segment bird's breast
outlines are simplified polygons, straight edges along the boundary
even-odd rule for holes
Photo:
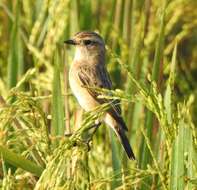
[[[88,88],[83,87],[83,85],[80,80],[78,75],[77,68],[74,68],[72,65],[69,72],[69,79],[70,87],[74,95],[77,99],[81,107],[86,111],[90,111],[94,109],[95,107],[99,105],[99,104],[89,93],[87,89]]]

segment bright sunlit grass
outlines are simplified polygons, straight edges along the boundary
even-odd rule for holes
[[[196,117],[197,111],[196,90],[197,84],[196,80],[197,70],[196,60],[197,56],[196,49],[197,24],[195,19],[197,15],[195,9],[197,5],[195,0],[153,1],[147,0],[141,1],[133,0],[85,1],[69,0],[44,1],[18,0],[0,0],[0,7],[0,117],[0,189],[34,189],[38,190],[49,189],[53,190],[66,189],[101,189],[105,190],[114,189],[132,189],[147,190],[151,189],[164,190],[197,190],[197,144]],[[136,161],[128,160],[113,132],[107,126],[101,125],[97,130],[91,126],[98,117],[102,118],[104,112],[108,107],[107,103],[97,108],[93,111],[86,113],[82,111],[72,94],[68,85],[68,72],[74,53],[74,49],[68,49],[63,45],[63,41],[81,30],[98,31],[105,40],[107,52],[106,59],[107,67],[114,85],[114,90],[93,89],[103,94],[99,98],[121,99],[122,115],[129,129],[128,136],[136,156]]]

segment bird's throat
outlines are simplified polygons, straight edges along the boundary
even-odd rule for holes
[[[87,48],[77,48],[75,54],[74,61],[79,61],[95,63],[102,61],[104,61],[104,55],[101,53],[97,51],[91,50],[92,51],[85,49]]]

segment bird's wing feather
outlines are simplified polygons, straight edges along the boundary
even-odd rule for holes
[[[93,88],[97,88],[112,89],[112,84],[109,76],[104,66],[98,65],[99,68],[87,66],[88,65],[82,65],[84,66],[80,66],[78,70],[78,74],[79,78],[82,83],[82,85],[87,86],[88,91],[93,98],[98,102],[101,104],[106,103],[110,103],[110,108],[108,111],[108,112],[116,121],[118,123],[124,128],[122,129],[128,130],[126,124],[125,125],[123,118],[122,120],[121,113],[120,102],[119,100],[115,100],[111,102],[107,99],[103,98],[99,98],[97,97],[101,94],[100,93],[95,91]],[[88,87],[92,87],[90,88],[88,88]]]

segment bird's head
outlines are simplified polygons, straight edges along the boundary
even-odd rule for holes
[[[97,56],[103,57],[105,54],[105,45],[104,41],[100,35],[94,32],[83,31],[75,34],[72,39],[71,39],[64,41],[66,44],[73,45],[76,47],[75,59],[89,59],[94,58]]]

